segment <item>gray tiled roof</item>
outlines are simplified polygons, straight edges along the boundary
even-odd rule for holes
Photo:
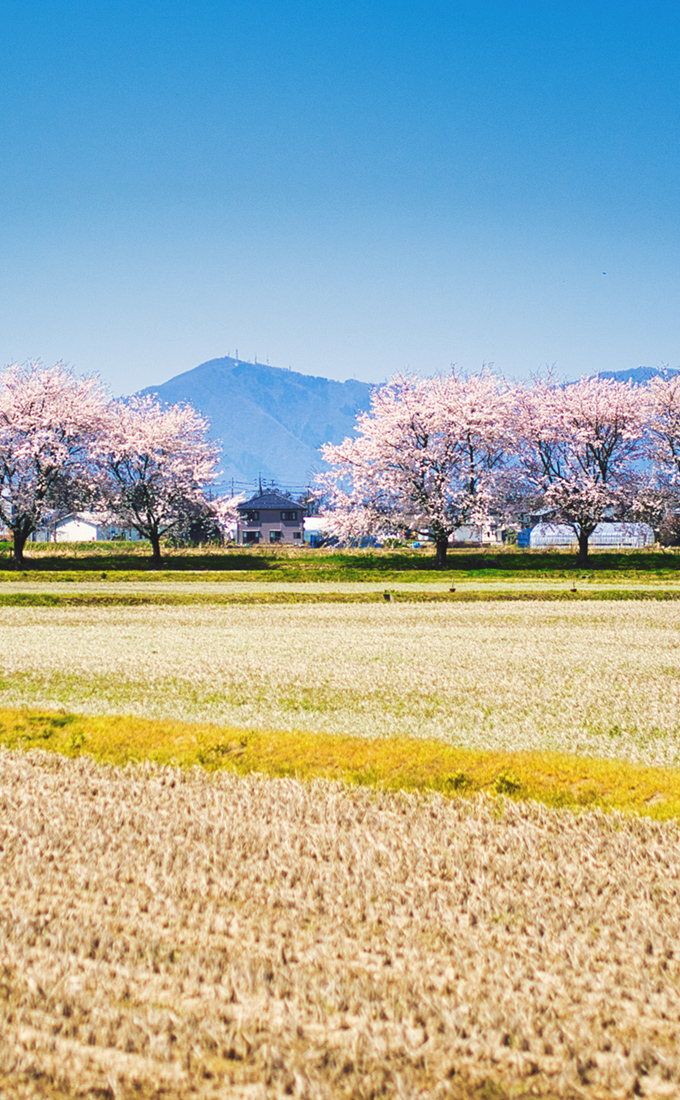
[[[238,505],[238,511],[265,510],[303,510],[303,506],[298,503],[275,492],[266,492]]]

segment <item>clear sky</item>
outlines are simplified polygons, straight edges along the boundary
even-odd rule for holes
[[[591,371],[680,363],[680,6],[677,1],[371,0],[186,0],[3,0],[0,10],[0,361],[64,358],[81,371],[100,371],[117,393],[158,383],[207,359],[230,353],[310,373],[378,381],[405,367],[431,374],[454,362],[469,371],[488,361],[513,378],[551,364],[567,379]]]

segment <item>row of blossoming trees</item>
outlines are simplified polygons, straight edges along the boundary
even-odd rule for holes
[[[680,511],[680,375],[658,376],[646,387],[595,378],[563,386],[549,378],[511,387],[489,373],[465,379],[453,373],[447,377],[421,378],[398,376],[373,393],[371,411],[358,416],[355,437],[322,449],[331,471],[322,478],[337,530],[349,537],[427,527],[436,542],[438,564],[445,564],[449,537],[461,524],[517,521],[522,512],[542,510],[554,521],[570,525],[579,540],[579,564],[586,564],[590,534],[603,519],[660,521],[662,515]],[[216,477],[219,449],[208,437],[208,423],[188,405],[165,408],[149,397],[110,400],[97,377],[78,377],[61,363],[51,368],[30,364],[8,367],[0,377],[0,520],[12,533],[14,562],[21,566],[26,542],[37,529],[52,524],[69,512],[96,510],[151,541],[154,565],[160,562],[161,537],[196,519],[208,520],[222,528],[234,517],[234,501],[207,498],[206,489]]]
[[[150,397],[111,400],[97,377],[78,377],[62,363],[50,368],[36,363],[10,366],[0,376],[0,521],[12,534],[14,564],[22,566],[25,543],[40,527],[49,527],[70,512],[94,509],[121,526],[132,528],[151,542],[154,565],[160,562],[162,536],[199,517],[210,519],[217,527],[229,519],[233,510],[228,500],[207,500],[206,489],[216,475],[219,454],[217,446],[207,438],[208,423],[188,405],[164,408]]]
[[[445,565],[449,537],[461,524],[480,524],[492,516],[499,522],[516,521],[526,511],[544,511],[551,521],[570,525],[579,542],[578,565],[586,564],[589,539],[598,523],[607,519],[658,522],[680,508],[680,375],[659,375],[647,387],[594,378],[563,386],[549,377],[512,387],[489,373],[465,379],[453,373],[447,377],[421,378],[397,376],[373,394],[371,411],[357,416],[356,436],[322,450],[333,471],[323,479],[337,530],[349,537],[427,527],[435,541],[438,565]]]

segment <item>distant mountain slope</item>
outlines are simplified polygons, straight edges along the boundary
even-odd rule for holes
[[[632,382],[636,384],[645,384],[655,377],[661,375],[673,376],[680,373],[677,369],[648,367],[640,366],[641,367],[618,371],[603,371],[594,376],[603,379],[609,379],[621,382]]]
[[[221,442],[223,451],[221,484],[225,488],[234,480],[236,488],[254,487],[260,475],[264,481],[275,481],[281,489],[302,488],[323,465],[318,449],[326,442],[338,443],[353,432],[357,412],[369,409],[372,385],[354,380],[340,382],[261,364],[225,357],[208,361],[155,387],[150,387],[140,392],[156,394],[164,403],[189,402],[210,420],[212,437]],[[659,374],[677,375],[680,371],[640,366],[628,370],[600,372],[596,377],[643,384]]]
[[[253,364],[227,357],[206,362],[155,387],[150,387],[140,392],[155,394],[164,402],[170,404],[187,401],[210,420],[212,437],[222,442],[222,483],[226,486],[231,481],[253,483],[260,477],[275,480],[281,486],[303,486],[322,465],[319,447],[326,442],[339,442],[353,431],[357,412],[368,409],[372,385],[354,380],[339,382],[257,363]]]

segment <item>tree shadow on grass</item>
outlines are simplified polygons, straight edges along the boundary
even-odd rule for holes
[[[449,550],[446,569],[438,569],[433,552],[381,550],[320,550],[287,548],[282,552],[262,548],[253,550],[210,548],[185,551],[168,548],[164,551],[161,572],[240,572],[275,573],[285,580],[361,580],[408,573],[445,579],[447,575],[466,574],[470,576],[500,577],[521,574],[546,575],[573,573],[577,568],[574,552],[500,549]],[[96,572],[109,573],[158,571],[152,565],[150,548],[145,544],[96,543],[80,544],[65,552],[63,544],[28,544],[25,572]],[[680,573],[680,554],[669,551],[592,551],[586,568],[578,567],[580,573]],[[11,544],[0,543],[0,571],[11,570]]]

